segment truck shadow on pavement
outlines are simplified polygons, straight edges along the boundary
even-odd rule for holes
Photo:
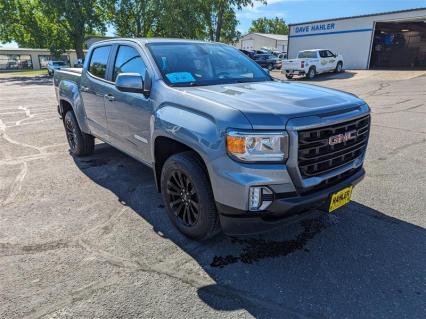
[[[222,311],[232,311],[244,309],[257,318],[420,318],[425,316],[424,301],[426,297],[425,278],[426,252],[426,231],[422,228],[388,216],[380,212],[355,202],[333,215],[322,215],[310,218],[292,226],[282,227],[267,234],[244,238],[231,238],[221,235],[207,242],[196,243],[187,239],[176,230],[168,220],[160,194],[156,193],[152,171],[148,168],[106,144],[99,144],[93,156],[75,160],[76,165],[94,182],[116,194],[119,201],[131,208],[152,226],[155,232],[170,240],[194,259],[216,284],[198,287],[198,297],[212,308]]]
[[[53,82],[53,77],[47,75],[31,76],[25,76],[13,75],[15,76],[4,77],[0,77],[0,84],[10,84],[23,86],[34,85],[38,85],[51,86]]]
[[[352,71],[344,71],[346,72],[338,73],[333,73],[333,72],[317,74],[313,80],[309,80],[304,76],[297,76],[293,77],[293,79],[287,81],[292,81],[313,82],[318,82],[331,80],[344,79],[349,79],[354,77],[357,73]],[[282,78],[285,78],[284,74]]]

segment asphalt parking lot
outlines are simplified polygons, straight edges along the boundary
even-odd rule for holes
[[[426,72],[380,71],[349,71],[338,75],[323,75],[312,81],[299,81],[349,91],[366,100],[372,108],[372,131],[365,167],[367,171],[366,179],[355,188],[351,204],[333,214],[305,220],[298,224],[280,228],[266,235],[235,239],[220,235],[208,242],[200,243],[185,239],[168,221],[160,195],[156,193],[152,171],[106,144],[98,144],[94,155],[83,159],[71,158],[62,125],[56,113],[56,102],[51,80],[47,77],[0,76],[0,318],[150,317],[167,318],[252,318],[424,318],[426,294]]]

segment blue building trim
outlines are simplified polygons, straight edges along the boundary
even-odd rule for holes
[[[347,30],[343,31],[327,32],[316,33],[308,34],[294,35],[290,35],[289,38],[306,37],[311,36],[328,35],[341,34],[346,33],[365,32],[369,32],[374,30],[370,28],[368,29],[363,29]]]

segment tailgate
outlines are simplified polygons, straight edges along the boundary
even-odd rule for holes
[[[300,69],[301,67],[301,60],[297,59],[293,59],[291,60],[284,60],[283,63],[283,67],[286,69],[291,70],[296,69]]]

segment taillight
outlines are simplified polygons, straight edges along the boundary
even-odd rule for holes
[[[304,63],[306,62],[302,61],[301,62],[301,68],[304,68]]]

